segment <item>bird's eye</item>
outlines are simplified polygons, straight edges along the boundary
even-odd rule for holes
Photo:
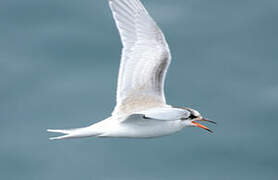
[[[198,117],[193,114],[189,114],[191,115],[187,118],[190,119],[194,119]]]
[[[180,119],[183,120],[194,119],[198,117],[192,114],[189,115],[191,116],[185,117],[187,118],[183,117]]]

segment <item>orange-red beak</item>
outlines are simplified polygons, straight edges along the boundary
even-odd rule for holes
[[[208,131],[211,133],[212,133],[214,132],[207,127],[203,125],[196,122],[197,121],[202,121],[209,122],[215,124],[217,123],[215,122],[207,119],[201,118],[203,119],[196,120],[191,122],[197,127],[199,127]]]

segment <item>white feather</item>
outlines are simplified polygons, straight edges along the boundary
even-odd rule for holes
[[[190,127],[195,125],[189,121],[182,119],[190,116],[190,112],[194,112],[195,115],[201,117],[197,111],[181,108],[175,108],[166,104],[164,93],[164,81],[167,69],[170,63],[171,58],[169,48],[162,32],[150,16],[139,0],[108,0],[117,26],[119,31],[123,46],[121,62],[118,79],[117,96],[117,103],[111,117],[87,127],[68,130],[48,130],[49,132],[62,133],[64,136],[54,137],[50,139],[62,139],[86,137],[118,137],[141,138],[148,138],[162,136],[171,134],[180,130],[184,127]]]
[[[113,114],[125,113],[129,113],[157,106],[161,106],[166,105],[164,93],[164,81],[166,72],[171,58],[169,49],[167,43],[163,34],[157,25],[148,13],[142,4],[139,0],[109,0],[109,2],[113,15],[115,21],[120,34],[123,46],[121,62],[118,79],[117,96],[117,104],[114,110]]]

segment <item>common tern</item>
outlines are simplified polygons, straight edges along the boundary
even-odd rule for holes
[[[123,47],[118,79],[116,105],[111,116],[106,119],[87,127],[74,129],[49,129],[46,131],[57,133],[62,133],[62,136],[49,138],[53,140],[86,137],[112,137],[135,138],[150,138],[163,136],[171,134],[181,130],[185,127],[199,127],[211,132],[209,128],[199,123],[200,121],[216,123],[207,119],[203,118],[199,112],[190,108],[182,107],[177,107],[166,104],[164,92],[164,83],[166,72],[171,60],[171,56],[169,48],[165,38],[162,32],[156,23],[147,12],[140,0],[108,0],[117,27],[120,35]]]

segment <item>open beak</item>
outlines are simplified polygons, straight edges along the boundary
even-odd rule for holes
[[[202,128],[210,132],[211,133],[213,133],[213,131],[209,129],[209,128],[203,125],[196,122],[197,121],[202,121],[209,122],[215,124],[217,123],[215,122],[204,118],[200,118],[202,119],[198,119],[191,122],[197,127],[198,127]]]

